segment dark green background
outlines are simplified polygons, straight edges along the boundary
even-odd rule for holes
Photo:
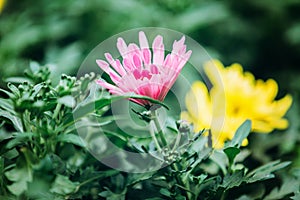
[[[253,71],[257,77],[264,78],[274,77],[280,81],[284,88],[291,85],[283,82],[290,82],[292,77],[299,73],[300,49],[300,0],[275,1],[271,0],[246,0],[242,1],[232,0],[221,1],[213,0],[143,0],[97,0],[81,1],[67,0],[63,1],[57,0],[49,1],[45,0],[35,1],[31,0],[17,1],[6,1],[5,7],[0,16],[0,57],[1,81],[3,86],[3,79],[9,76],[22,74],[24,69],[28,67],[29,60],[35,60],[42,64],[54,63],[59,66],[54,70],[56,74],[66,73],[70,74],[75,73],[83,60],[94,47],[102,41],[115,34],[133,28],[154,26],[168,28],[185,33],[203,45],[212,56],[219,59],[226,64],[237,62],[241,63],[245,69]]]

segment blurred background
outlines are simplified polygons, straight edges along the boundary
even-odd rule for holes
[[[93,48],[106,39],[120,32],[135,28],[146,27],[163,27],[184,33],[200,43],[212,57],[219,59],[227,66],[235,62],[242,64],[245,70],[249,70],[258,78],[266,79],[273,78],[279,83],[280,90],[278,98],[282,97],[287,93],[293,94],[293,105],[287,115],[291,125],[287,131],[274,131],[271,136],[260,134],[250,135],[252,158],[245,161],[255,165],[277,159],[293,161],[291,168],[300,166],[300,125],[299,121],[300,113],[300,0],[245,0],[241,1],[235,0],[103,0],[41,0],[37,1],[29,0],[0,0],[0,88],[5,88],[7,78],[14,76],[22,76],[25,69],[29,68],[30,61],[36,61],[43,65],[50,64],[53,78],[59,78],[61,74],[76,75],[81,64]]]
[[[187,34],[204,46],[211,56],[219,59],[224,63],[228,65],[234,62],[240,62],[246,70],[252,71],[257,77],[265,79],[273,77],[279,81],[282,91],[300,90],[299,70],[300,56],[300,0],[275,1],[271,0],[247,0],[243,1],[229,0],[224,1],[214,0],[122,0],[91,0],[87,1],[71,0],[44,0],[36,1],[30,0],[14,1],[0,0],[0,40],[0,86],[5,87],[4,81],[7,77],[22,75],[24,69],[28,67],[30,61],[37,61],[42,64],[53,63],[58,67],[53,67],[54,77],[62,73],[66,73],[71,75],[75,73],[84,59],[95,46],[112,35],[133,28],[154,26],[169,28]]]

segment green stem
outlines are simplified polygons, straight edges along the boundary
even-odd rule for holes
[[[163,132],[162,128],[158,119],[156,111],[151,111],[152,121],[153,119],[154,125],[155,125],[161,140],[163,146],[165,147],[167,146],[168,148],[168,144]],[[176,174],[175,178],[179,186],[180,184],[181,188],[185,188],[189,190],[189,188],[184,187],[186,186],[180,176],[176,172]],[[174,171],[178,172],[179,170],[177,163],[172,163],[171,166]],[[192,194],[188,193],[190,192],[185,190],[185,195],[187,199],[191,199]],[[177,139],[173,148],[179,144],[176,143],[179,143],[178,140],[180,141],[180,137],[181,137],[180,135]],[[150,132],[152,136],[152,134],[153,134],[155,138],[155,134]],[[151,122],[152,122],[151,120],[150,124],[151,126]],[[158,143],[157,145],[159,145]]]
[[[150,123],[150,132],[151,136],[154,141],[157,148],[159,152],[161,152],[161,148],[157,139],[154,132],[154,126],[155,126],[151,120]]]
[[[159,135],[162,143],[163,147],[168,146],[168,144],[163,133],[163,131],[159,121],[157,115],[156,111],[151,111],[152,119],[153,120]]]
[[[223,192],[222,190],[221,200],[225,200],[226,196],[226,190],[224,190]]]
[[[183,180],[181,179],[180,174],[179,176],[176,172],[175,178],[178,184],[178,186],[185,191],[185,195],[186,199],[191,199],[191,195],[193,195],[189,193],[191,192],[189,189],[189,184],[184,184]],[[179,170],[178,165],[177,167],[177,163],[172,163],[171,166],[174,171],[178,172]]]
[[[172,151],[175,151],[177,147],[178,146],[181,139],[181,135],[180,131],[177,135],[175,143],[172,149]]]
[[[58,115],[61,108],[62,104],[58,103],[54,111],[53,118],[54,119],[56,119]]]
[[[85,181],[84,181],[78,185],[72,193],[74,194],[74,193],[78,192],[78,191],[80,188],[81,187],[84,185],[89,183],[93,181],[101,178],[105,178],[106,177],[102,174],[98,175],[89,179]],[[110,173],[110,176],[113,176],[119,173],[119,171],[112,171],[114,172]]]
[[[24,132],[28,131],[26,129],[24,118],[24,116],[23,112],[20,116],[21,121],[23,128],[23,132]]]

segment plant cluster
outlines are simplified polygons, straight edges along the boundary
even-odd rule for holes
[[[146,97],[135,95],[129,97],[145,99],[156,105],[156,111],[133,111],[144,123],[154,124],[153,136],[148,139],[139,140],[129,136],[124,136],[121,131],[108,129],[116,117],[109,116],[108,108],[111,103],[126,97],[112,96],[100,89],[94,81],[95,74],[86,75],[78,80],[74,77],[62,75],[60,81],[57,85],[52,85],[49,79],[50,72],[48,66],[40,66],[36,63],[31,63],[30,67],[21,83],[8,83],[8,90],[0,89],[8,98],[1,98],[0,112],[1,120],[0,138],[1,146],[1,166],[1,199],[63,199],[168,199],[257,199],[262,198],[271,200],[275,196],[299,198],[299,170],[284,181],[279,190],[275,184],[271,189],[268,185],[268,180],[281,177],[275,175],[274,172],[288,166],[291,162],[272,161],[251,170],[246,162],[251,153],[251,150],[241,147],[242,142],[248,135],[251,129],[251,123],[248,119],[239,127],[232,140],[227,142],[224,148],[217,150],[212,147],[211,135],[209,130],[204,130],[195,135],[190,125],[183,121],[170,118],[165,129],[159,129],[156,112],[166,106],[159,102]],[[104,135],[121,147],[133,152],[148,153],[164,166],[160,169],[143,173],[128,173],[109,168],[91,156],[87,149],[88,143],[84,142],[77,132],[78,125],[82,127],[93,128],[89,129],[91,133],[96,133],[97,128],[102,128]],[[11,81],[20,80],[11,77]],[[208,132],[208,137],[204,136],[204,132]]]

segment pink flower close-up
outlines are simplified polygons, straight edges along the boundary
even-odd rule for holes
[[[126,44],[123,38],[118,38],[117,43],[117,47],[122,57],[122,61],[113,58],[110,53],[105,53],[105,57],[107,61],[101,60],[96,60],[96,61],[100,68],[108,74],[114,83],[114,85],[107,82],[101,79],[96,81],[98,84],[109,90],[110,93],[118,95],[124,95],[130,93],[146,96],[156,100],[163,101],[169,91],[175,82],[180,72],[190,57],[192,52],[191,50],[186,51],[185,39],[184,35],[179,41],[174,40],[172,51],[165,56],[165,49],[162,35],[157,35],[152,44],[152,48],[150,48],[145,33],[141,31],[139,34],[139,46],[134,43]],[[151,104],[148,100],[138,99],[130,99],[130,100],[143,106],[151,106]]]

